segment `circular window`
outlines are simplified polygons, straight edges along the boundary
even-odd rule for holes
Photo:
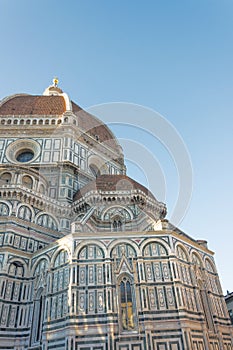
[[[39,156],[40,152],[41,151],[40,146],[36,141],[32,140],[22,139],[20,139],[13,142],[7,147],[6,154],[8,160],[14,163],[28,163],[33,161]]]
[[[33,152],[29,150],[26,150],[21,152],[16,156],[16,160],[19,162],[28,162],[33,159],[34,155],[34,153]]]

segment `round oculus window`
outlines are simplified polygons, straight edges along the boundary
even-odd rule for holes
[[[40,154],[41,150],[41,148],[39,144],[35,141],[31,139],[19,139],[13,142],[7,147],[6,154],[7,159],[13,163],[29,163],[37,159]]]
[[[16,157],[16,160],[19,162],[26,162],[24,163],[31,161],[34,157],[34,152],[30,150],[23,150],[25,151],[21,151]]]

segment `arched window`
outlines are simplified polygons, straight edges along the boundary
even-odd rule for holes
[[[199,256],[196,255],[198,254],[193,253],[192,256],[192,264],[193,262],[194,266],[201,267],[202,265],[201,260]]]
[[[212,262],[208,259],[206,259],[205,265],[208,272],[210,272],[214,273],[215,271],[214,267],[213,262]]]
[[[112,227],[114,232],[121,231],[122,231],[122,223],[120,219],[115,219],[112,224]]]
[[[3,173],[0,178],[1,182],[1,183],[6,184],[10,183],[11,181],[12,175],[9,173]]]
[[[26,187],[30,189],[32,189],[33,185],[33,181],[31,177],[29,176],[23,176],[22,180],[22,184]]]
[[[31,341],[32,345],[40,342],[42,334],[43,323],[44,305],[44,299],[43,290],[42,288],[38,290],[35,301],[34,302],[33,319],[32,328],[32,334]]]
[[[67,251],[63,249],[63,250],[60,251],[57,255],[54,262],[54,267],[62,266],[68,263],[69,259]]]
[[[20,207],[18,211],[18,215],[17,216],[22,219],[27,221],[31,221],[32,217],[32,213],[31,209],[29,209],[26,205],[25,207],[24,205]]]
[[[34,272],[34,276],[40,275],[45,271],[46,271],[48,267],[48,263],[46,259],[44,258],[42,259],[38,262]]]
[[[23,266],[21,262],[16,261],[16,262],[11,263],[9,267],[9,275],[17,277],[22,277],[24,274],[24,270]]]
[[[178,246],[177,249],[177,255],[180,260],[188,262],[188,259],[186,251],[180,246]]]
[[[49,215],[45,214],[43,214],[39,216],[37,220],[37,224],[44,227],[54,230],[58,230],[57,224],[54,218]]]
[[[36,333],[36,341],[38,342],[40,340],[41,332],[41,325],[42,327],[41,320],[42,317],[41,312],[43,303],[41,302],[43,302],[42,295],[41,295],[38,303],[39,305],[39,309],[38,322]]]
[[[211,330],[212,331],[214,331],[214,324],[212,316],[211,305],[210,306],[211,301],[207,293],[204,282],[200,280],[198,280],[198,284],[200,295],[201,304],[206,322],[207,326],[207,328]]]
[[[41,194],[45,194],[45,186],[42,184],[41,183],[39,187],[39,191]]]
[[[134,312],[133,297],[131,281],[127,277],[123,277],[123,278],[120,282],[120,310],[122,329],[125,330],[129,331],[135,329],[135,317]]]
[[[0,202],[0,216],[8,216],[9,214],[9,208],[7,204]]]

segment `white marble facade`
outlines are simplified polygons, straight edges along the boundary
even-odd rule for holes
[[[24,350],[28,349],[95,350],[233,350],[232,329],[212,253],[205,242],[195,240],[171,225],[166,218],[166,206],[160,202],[144,187],[128,177],[125,173],[124,159],[120,145],[109,129],[97,119],[76,106],[61,89],[54,85],[45,90],[44,96],[19,95],[9,96],[0,103],[0,326],[0,349]]]

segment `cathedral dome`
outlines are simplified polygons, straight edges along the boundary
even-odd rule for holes
[[[8,97],[1,102],[0,107],[0,116],[22,116],[28,115],[26,116],[41,115],[62,115],[66,110],[65,99],[61,96],[41,96],[22,94],[13,95]]]
[[[0,116],[11,118],[38,117],[48,117],[55,116],[60,119],[66,112],[72,113],[76,118],[78,127],[80,128],[82,133],[88,134],[100,143],[104,143],[108,147],[112,149],[116,152],[122,154],[122,149],[111,130],[102,122],[96,117],[83,110],[81,107],[69,99],[68,95],[61,90],[61,89],[54,86],[49,86],[42,95],[17,94],[4,98],[0,103]]]

